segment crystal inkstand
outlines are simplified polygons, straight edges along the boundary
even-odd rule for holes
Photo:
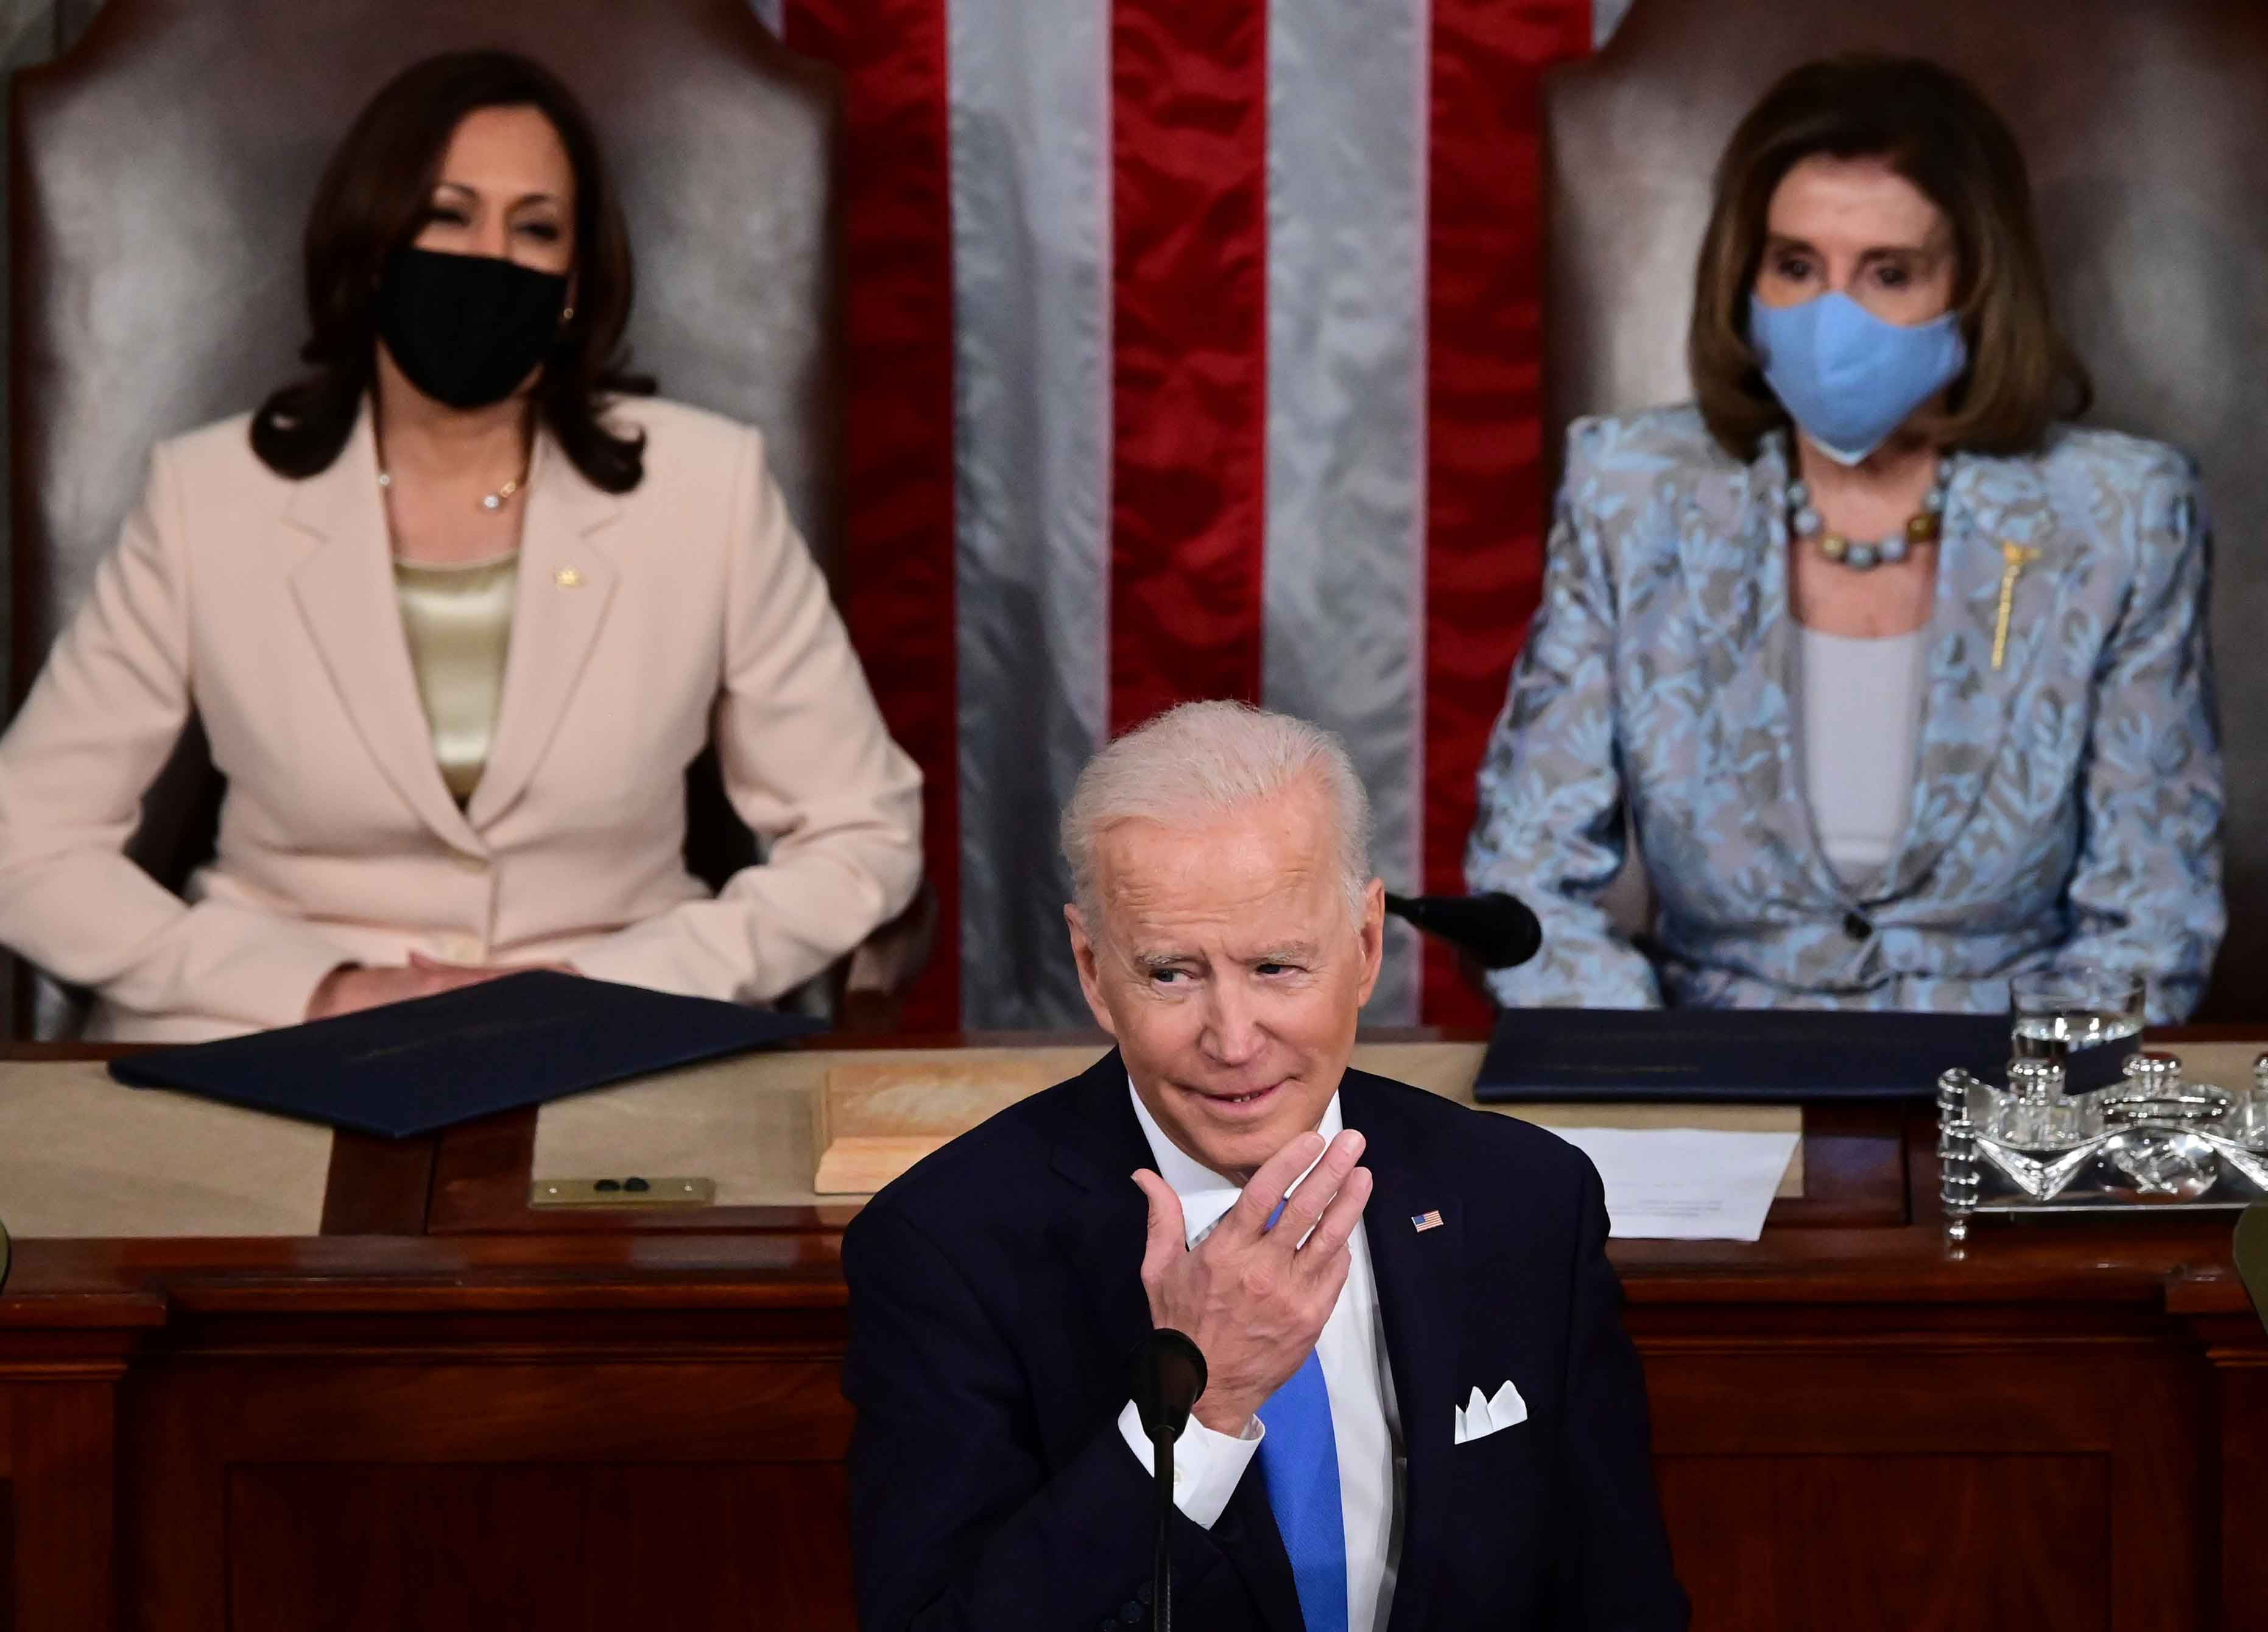
[[[1975,1216],[2169,1209],[2236,1209],[2268,1196],[2268,1054],[2255,1061],[2253,1084],[2237,1091],[2187,1079],[2175,1055],[2146,1050],[2127,1057],[2120,1081],[2090,1092],[2066,1092],[2062,1065],[2051,1058],[2012,1060],[2007,1086],[1996,1086],[1964,1070],[1948,1070],[1938,1082],[1940,1194],[1948,1239],[1963,1241]]]

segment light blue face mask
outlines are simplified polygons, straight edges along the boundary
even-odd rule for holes
[[[1774,308],[1751,295],[1749,333],[1768,383],[1797,424],[1815,445],[1844,465],[1856,465],[1877,449],[1917,408],[1959,377],[1968,364],[1968,352],[1954,312],[1911,327],[1882,320],[1840,291],[1830,291],[1800,305]]]

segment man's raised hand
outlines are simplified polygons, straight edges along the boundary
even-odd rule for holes
[[[1343,1287],[1351,1262],[1348,1243],[1371,1194],[1371,1174],[1358,1165],[1366,1145],[1362,1134],[1346,1129],[1326,1146],[1318,1133],[1300,1134],[1261,1166],[1209,1237],[1195,1250],[1187,1249],[1185,1221],[1178,1197],[1159,1175],[1145,1168],[1133,1176],[1150,1203],[1147,1239],[1141,1273],[1155,1326],[1179,1329],[1192,1339],[1205,1356],[1210,1378],[1193,1414],[1210,1429],[1235,1437],[1244,1433],[1259,1408],[1297,1371],[1316,1342]],[[1284,1213],[1272,1230],[1268,1224],[1281,1202]],[[1291,1187],[1313,1164],[1313,1170],[1294,1192]]]

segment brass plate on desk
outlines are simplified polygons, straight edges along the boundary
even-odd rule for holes
[[[530,1209],[607,1209],[704,1208],[715,1205],[715,1182],[710,1178],[678,1176],[647,1179],[639,1175],[614,1178],[536,1180],[529,1185]]]

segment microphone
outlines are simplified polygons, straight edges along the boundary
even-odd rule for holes
[[[1153,1544],[1152,1593],[1154,1632],[1170,1632],[1170,1540],[1174,1501],[1173,1448],[1206,1385],[1208,1367],[1195,1342],[1177,1330],[1159,1327],[1150,1333],[1136,1359],[1132,1395],[1138,1415],[1152,1445],[1156,1517]]]
[[[1515,967],[1535,956],[1542,943],[1542,928],[1534,913],[1517,899],[1501,891],[1469,897],[1386,895],[1386,910],[1472,956],[1484,968],[1494,970]]]
[[[2268,1202],[2257,1202],[2248,1206],[2241,1216],[2234,1236],[2234,1259],[2257,1314],[2268,1325]]]
[[[1147,1336],[1138,1358],[1132,1396],[1140,1421],[1153,1444],[1176,1442],[1184,1430],[1195,1402],[1202,1394],[1207,1381],[1207,1365],[1195,1342],[1175,1329],[1157,1328]]]

